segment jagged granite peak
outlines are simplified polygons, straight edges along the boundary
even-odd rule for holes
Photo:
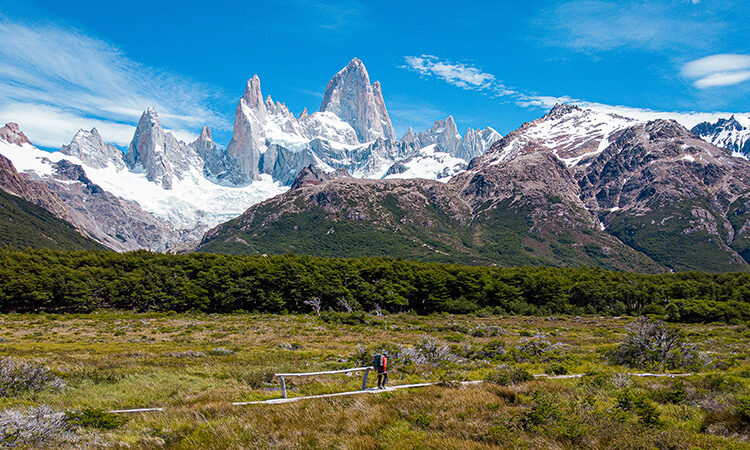
[[[321,105],[320,112],[332,112],[342,120],[350,124],[355,131],[360,142],[368,142],[380,137],[395,140],[395,134],[385,104],[380,83],[376,81],[371,86],[369,75],[363,63],[358,58],[354,58],[350,63],[330,80],[326,87],[323,100]]]
[[[4,124],[6,125],[0,128],[0,140],[13,144],[20,146],[27,144],[31,144],[29,140],[20,129],[19,124],[11,122]]]
[[[462,138],[459,132],[453,116],[449,116],[441,120],[435,121],[433,127],[429,130],[418,133],[418,138],[421,146],[425,147],[432,144],[436,144],[439,150],[453,155],[457,154],[462,142]]]
[[[701,122],[691,129],[692,132],[703,139],[716,145],[746,156],[750,155],[750,116],[746,117],[732,115],[729,119],[719,118],[715,123],[705,122]]]
[[[308,112],[307,108],[305,107],[301,113],[298,118],[300,121],[305,119],[309,115]]]
[[[327,172],[321,168],[311,163],[299,172],[291,186],[290,189],[298,189],[305,186],[317,185],[336,178],[353,178],[347,169],[341,168],[331,172]]]
[[[170,190],[176,180],[181,179],[189,172],[194,169],[201,170],[203,163],[201,158],[192,147],[177,139],[171,132],[165,131],[162,127],[157,113],[154,108],[150,107],[142,114],[125,158],[126,163],[130,169],[145,172],[147,180],[161,184],[164,189]]]
[[[248,80],[245,90],[243,94],[242,98],[245,102],[249,108],[262,110],[264,105],[261,89],[260,79],[256,73],[252,78]],[[270,95],[269,98],[270,101]]]
[[[124,168],[123,153],[116,147],[106,143],[96,128],[93,128],[89,131],[83,130],[79,130],[73,138],[70,144],[62,147],[60,150],[65,155],[77,157],[86,165],[96,168],[103,168],[112,164],[119,169]]]
[[[246,184],[258,178],[260,173],[259,168],[261,154],[265,152],[266,146],[266,136],[265,125],[267,121],[267,112],[262,97],[259,77],[255,74],[247,83],[245,91],[238,104],[235,113],[233,132],[230,142],[227,147],[226,154],[233,164],[232,181],[237,184]]]

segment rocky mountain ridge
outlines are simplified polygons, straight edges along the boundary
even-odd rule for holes
[[[713,144],[743,155],[747,157],[750,156],[750,116],[738,116],[732,115],[729,119],[719,118],[716,123],[704,122],[700,123],[691,129],[694,134]]]
[[[469,167],[443,184],[428,180],[374,181],[331,179],[307,185],[252,207],[241,216],[206,233],[199,249],[243,253],[290,251],[335,256],[382,254],[452,262],[498,264],[592,265],[611,269],[649,271],[698,269],[712,271],[749,270],[748,233],[750,226],[750,162],[704,141],[673,121],[659,120],[646,123],[559,104],[545,116],[528,123],[496,142],[485,154],[473,159]]]

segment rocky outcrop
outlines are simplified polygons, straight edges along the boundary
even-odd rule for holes
[[[20,146],[27,144],[31,145],[28,139],[20,129],[18,124],[11,122],[0,128],[0,140],[4,141],[8,143],[13,144]]]
[[[298,189],[307,186],[317,185],[329,180],[337,178],[353,178],[349,172],[345,169],[338,169],[332,172],[326,172],[312,164],[303,169],[296,177],[290,188],[290,190]]]
[[[97,168],[103,168],[112,165],[118,169],[123,169],[125,165],[123,159],[123,153],[117,148],[104,142],[102,137],[95,127],[91,131],[79,130],[69,145],[64,146],[60,149],[61,153],[78,158],[84,164],[90,167]]]
[[[217,182],[225,179],[228,175],[229,169],[227,166],[223,151],[219,149],[213,139],[211,130],[208,126],[204,126],[199,137],[189,145],[198,155],[203,161],[203,172],[204,176]]]
[[[333,113],[342,120],[351,125],[355,131],[360,142],[367,142],[379,138],[395,140],[395,134],[385,104],[380,83],[376,81],[371,86],[369,75],[363,63],[355,57],[350,63],[330,80],[326,87],[320,111]]]

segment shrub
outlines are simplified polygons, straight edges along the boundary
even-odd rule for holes
[[[481,359],[498,360],[504,357],[508,352],[505,347],[505,343],[498,339],[493,339],[482,346],[479,350],[475,351],[473,355],[474,359]]]
[[[208,353],[209,355],[216,356],[225,356],[232,355],[236,352],[233,350],[222,347],[212,348]]]
[[[46,405],[25,410],[9,409],[0,412],[0,447],[28,447],[33,448],[49,444],[55,441],[72,441],[76,438],[71,432],[73,426],[66,421],[64,413],[56,412]]]
[[[686,395],[685,383],[681,381],[677,381],[667,388],[654,392],[654,399],[663,403],[668,403],[677,404],[681,403],[685,401]]]
[[[653,427],[659,423],[659,413],[654,404],[642,396],[629,389],[625,389],[617,394],[617,402],[616,407],[623,411],[633,412],[637,415],[639,423],[648,427]]]
[[[513,385],[533,380],[534,376],[524,369],[516,366],[511,366],[503,364],[487,377],[487,381],[503,386],[509,385]]]
[[[38,392],[45,388],[60,389],[66,386],[64,382],[45,367],[35,362],[6,357],[0,358],[0,396],[13,396],[18,395],[24,392]]]
[[[648,368],[662,366],[669,368],[692,366],[698,364],[698,356],[693,345],[685,341],[679,330],[660,321],[642,317],[629,323],[626,327],[628,334],[623,342],[609,356],[614,363],[637,368]]]
[[[120,416],[98,409],[90,409],[88,408],[77,411],[67,412],[64,415],[65,420],[70,424],[77,427],[82,427],[104,429],[113,429],[122,425],[128,421],[128,418]]]
[[[425,412],[411,412],[406,415],[407,420],[412,424],[420,428],[424,429],[429,427],[434,420],[433,416]]]
[[[566,345],[559,343],[551,343],[541,333],[531,337],[522,338],[514,349],[513,356],[517,362],[533,361],[544,362],[560,359],[563,355]]]
[[[562,412],[559,407],[559,400],[550,394],[542,394],[537,391],[534,395],[534,402],[531,408],[526,414],[523,421],[524,425],[529,426],[538,426],[553,423],[561,418]]]
[[[568,370],[564,365],[560,364],[550,364],[552,365],[547,366],[546,371],[547,374],[552,376],[559,375],[564,375],[568,374]]]
[[[260,371],[255,371],[247,372],[241,375],[240,379],[252,388],[257,389],[261,388],[267,384],[271,383],[274,376],[274,372],[267,370],[262,370]]]
[[[447,362],[455,361],[455,357],[448,346],[432,338],[426,337],[421,340],[417,343],[415,348],[419,355],[417,363],[420,364],[427,364],[435,366],[441,365]]]

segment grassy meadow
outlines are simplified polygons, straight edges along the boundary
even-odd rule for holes
[[[106,310],[87,314],[0,314],[0,356],[45,367],[64,384],[4,393],[0,398],[0,410],[24,412],[43,405],[54,413],[67,412],[64,431],[35,441],[33,447],[136,448],[572,448],[750,448],[750,326],[678,324],[681,338],[696,358],[674,363],[647,363],[637,368],[616,364],[612,353],[625,338],[631,318],[432,315],[393,314],[384,316],[336,313],[301,315],[169,313],[133,313]],[[274,373],[331,370],[370,364],[373,353],[385,349],[391,354],[390,385],[427,381],[443,382],[435,386],[369,395],[307,400],[287,404],[232,406],[232,402],[278,398],[281,394]],[[288,380],[289,397],[360,389],[361,374],[340,374]],[[691,372],[691,376],[676,378],[637,378],[626,372]],[[163,412],[111,415],[105,410],[163,406]],[[581,378],[556,380],[530,379],[532,374],[559,375],[585,373]],[[492,380],[462,387],[454,380]],[[371,373],[369,386],[374,386],[376,377]]]

